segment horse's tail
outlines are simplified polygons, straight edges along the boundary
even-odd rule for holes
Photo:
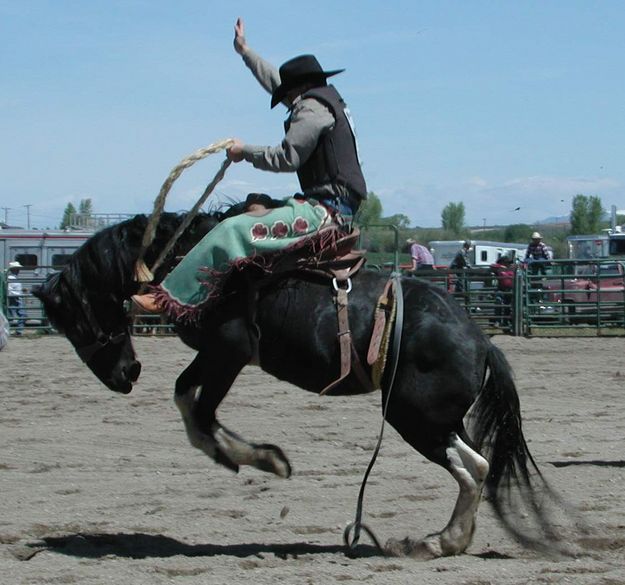
[[[489,461],[490,469],[485,486],[487,498],[492,505],[497,516],[508,531],[523,544],[530,547],[563,552],[560,536],[554,531],[551,518],[554,502],[561,503],[558,497],[545,480],[530,452],[523,434],[519,399],[509,363],[501,350],[490,343],[487,358],[487,377],[472,409],[471,420],[471,434],[475,446]]]

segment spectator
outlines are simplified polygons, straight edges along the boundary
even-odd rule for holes
[[[524,261],[528,264],[530,274],[535,276],[539,274],[544,276],[546,273],[546,269],[547,263],[550,259],[550,255],[547,247],[542,240],[542,235],[538,232],[533,232],[531,236],[531,240],[527,248]]]
[[[405,241],[410,245],[410,252],[412,264],[411,269],[412,271],[423,270],[432,270],[434,267],[434,259],[427,247],[419,243],[414,238],[409,238]]]
[[[460,269],[471,268],[470,252],[472,248],[471,243],[468,239],[463,243],[462,247],[456,254],[450,265],[450,268],[455,269]]]
[[[465,240],[461,249],[457,252],[449,267],[454,270],[463,270],[471,268],[470,252],[472,248],[470,240]],[[463,274],[457,274],[455,285],[455,292],[462,292],[466,289],[465,278]]]
[[[25,322],[25,316],[23,308],[23,287],[21,282],[18,282],[19,271],[22,266],[20,262],[16,261],[9,262],[7,282],[8,280],[8,318],[14,322],[15,332],[16,337],[22,335]]]
[[[497,262],[491,265],[491,269],[497,278],[497,290],[495,294],[495,301],[496,305],[495,309],[496,323],[503,328],[510,328],[511,305],[513,294],[515,271],[512,254],[505,254],[499,257]]]

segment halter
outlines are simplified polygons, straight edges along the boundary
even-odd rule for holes
[[[75,348],[76,353],[85,364],[89,363],[97,352],[110,345],[116,345],[122,343],[128,334],[128,328],[124,331],[116,333],[105,333],[99,324],[87,299],[78,293],[66,277],[65,279],[66,284],[70,292],[78,302],[89,326],[91,331],[95,337],[95,341],[89,344]]]

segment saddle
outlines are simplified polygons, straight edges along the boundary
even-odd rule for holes
[[[351,290],[351,278],[365,265],[365,250],[355,250],[361,234],[357,228],[347,235],[336,224],[324,228],[307,240],[308,246],[290,251],[273,263],[272,268],[273,275],[288,272],[315,277],[332,284],[335,295],[335,304],[337,309],[338,337],[341,356],[341,365],[339,377],[321,391],[319,395],[324,395],[337,386],[353,371],[365,392],[371,392],[379,388],[386,358],[387,345],[384,341],[390,335],[391,313],[393,305],[393,298],[390,292],[391,281],[389,280],[376,306],[374,325],[367,358],[368,365],[372,367],[373,378],[367,374],[354,347],[349,326],[348,303],[348,295]],[[383,356],[379,355],[383,348]]]
[[[301,272],[318,276],[323,279],[334,279],[338,282],[345,282],[359,271],[365,263],[366,250],[354,250],[360,238],[360,231],[356,228],[346,235],[338,225],[332,224],[321,229],[314,235],[302,241],[302,245],[293,248],[282,255],[272,265],[272,274],[278,274],[286,272]]]

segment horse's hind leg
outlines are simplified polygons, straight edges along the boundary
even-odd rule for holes
[[[239,465],[249,465],[282,477],[290,477],[291,467],[283,451],[275,445],[250,443],[220,424],[215,413],[218,406],[227,393],[240,371],[247,362],[247,355],[243,354],[237,359],[231,354],[226,358],[201,351],[176,381],[175,402],[181,414],[190,443],[205,453],[216,462],[238,472]]]
[[[430,459],[446,468],[456,480],[459,486],[459,494],[451,517],[447,525],[442,531],[428,535],[421,542],[407,538],[401,541],[391,540],[387,543],[387,553],[394,555],[405,555],[428,558],[460,554],[465,551],[470,544],[474,533],[476,516],[482,490],[489,468],[488,462],[474,450],[456,432],[448,433],[445,440],[439,445],[430,445],[426,448],[412,444]],[[463,430],[462,434],[468,440]]]

